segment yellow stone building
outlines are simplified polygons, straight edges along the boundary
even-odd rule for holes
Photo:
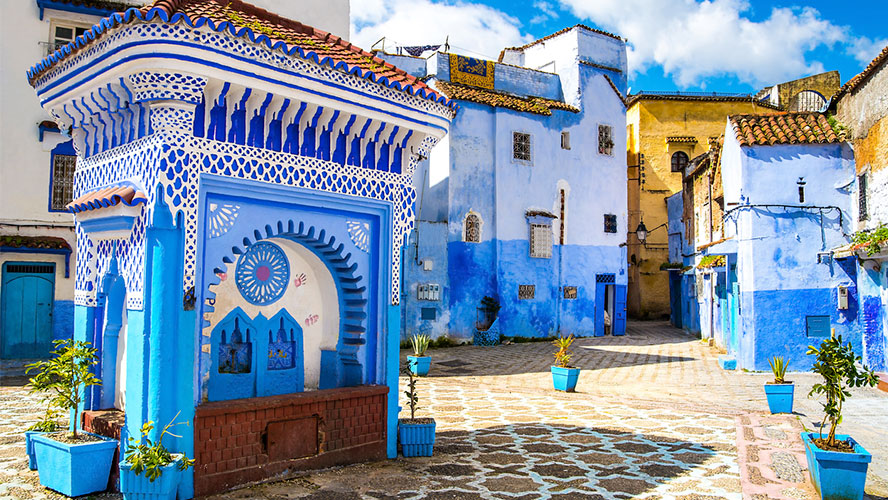
[[[682,190],[683,170],[691,159],[709,150],[710,142],[718,139],[724,132],[728,115],[775,113],[786,111],[825,111],[830,99],[840,88],[840,77],[838,71],[831,71],[763,88],[756,96],[746,95],[707,93],[638,93],[627,98],[627,160],[629,220],[627,244],[629,264],[628,314],[635,318],[658,318],[667,316],[670,311],[668,272],[660,268],[668,262],[668,242],[666,198]],[[636,232],[642,221],[649,234],[642,243]]]
[[[751,96],[667,94],[663,93],[629,95],[627,106],[627,161],[629,218],[628,235],[629,282],[627,307],[629,315],[636,318],[660,318],[669,315],[670,303],[668,273],[660,268],[668,262],[668,246],[666,198],[682,189],[683,171],[689,160],[709,150],[709,143],[724,133],[727,117],[734,114],[757,114],[778,112],[781,108],[767,102],[757,101]],[[635,232],[642,221],[649,232],[643,244]]]

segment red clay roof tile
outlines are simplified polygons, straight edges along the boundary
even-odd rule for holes
[[[88,192],[69,203],[66,207],[70,212],[76,213],[113,206],[122,203],[127,206],[133,206],[147,201],[146,195],[130,186],[112,186],[93,191]]]
[[[882,65],[888,60],[888,46],[886,46],[867,66],[863,71],[852,78],[841,87],[833,99],[837,99],[843,95],[854,90],[862,84]]]
[[[581,110],[563,102],[539,97],[521,97],[499,91],[484,89],[446,81],[437,81],[435,84],[442,94],[451,99],[462,100],[498,107],[502,107],[519,111],[551,116],[553,109],[568,111],[576,113]]]
[[[843,138],[838,134],[829,123],[825,115],[815,112],[803,112],[760,115],[734,115],[729,118],[736,137],[741,146],[788,144],[825,144],[842,142]]]

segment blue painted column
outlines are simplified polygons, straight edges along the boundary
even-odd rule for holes
[[[148,276],[150,285],[149,292],[149,337],[147,411],[147,419],[156,423],[151,439],[156,441],[163,426],[170,422],[175,415],[176,399],[176,389],[175,385],[177,357],[178,320],[181,301],[181,277],[179,272],[179,235],[173,224],[172,215],[163,198],[163,188],[158,186],[151,222],[147,232]]]
[[[384,346],[386,355],[385,376],[385,383],[389,388],[387,404],[387,458],[397,458],[398,401],[400,392],[399,385],[400,359],[400,339],[401,313],[399,305],[388,305],[387,310],[385,339]]]
[[[102,379],[101,396],[98,408],[103,409],[113,408],[116,389],[116,365],[119,334],[124,318],[124,304],[126,296],[126,291],[124,282],[118,271],[118,264],[115,245],[111,260],[109,264],[109,268],[102,281],[102,291],[104,295],[105,311],[105,317],[102,338],[102,357],[100,374]]]

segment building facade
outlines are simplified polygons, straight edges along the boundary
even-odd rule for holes
[[[577,25],[523,47],[505,49],[500,62],[473,59],[454,54],[438,53],[429,60],[434,86],[461,106],[447,137],[433,149],[427,167],[416,172],[419,201],[417,230],[404,258],[404,332],[451,336],[461,340],[472,339],[477,329],[507,336],[544,337],[562,333],[586,336],[625,332],[626,255],[624,246],[627,220],[624,177],[621,152],[625,146],[625,107],[620,93],[625,90],[625,42],[618,37]],[[488,314],[482,302],[487,296],[499,303],[498,315]]]
[[[137,435],[145,421],[169,422],[177,415],[191,424],[164,444],[197,460],[179,487],[178,498],[206,495],[294,470],[396,456],[402,246],[413,226],[416,193],[411,181],[417,164],[447,132],[457,106],[423,82],[336,36],[236,0],[160,0],[110,16],[27,71],[42,106],[71,137],[77,156],[73,200],[68,206],[75,214],[78,249],[74,301],[74,339],[92,341],[102,360],[95,369],[103,383],[89,391],[85,408],[125,414],[120,440]]]
[[[851,218],[858,234],[884,248],[884,240],[877,231],[888,222],[888,137],[888,46],[860,74],[848,81],[834,97],[831,109],[835,111],[837,119],[846,127],[855,155],[856,173],[855,194],[852,198]],[[865,362],[879,372],[888,372],[888,301],[888,268],[885,264],[888,253],[862,244],[837,250],[837,255],[851,255],[859,260],[858,282],[864,326],[863,354]]]
[[[736,359],[738,368],[760,371],[769,369],[768,359],[783,355],[792,371],[808,371],[814,359],[806,355],[807,347],[835,331],[858,348],[861,344],[860,300],[856,285],[857,272],[855,260],[835,258],[830,250],[846,243],[853,223],[849,217],[854,171],[854,155],[841,130],[831,124],[824,113],[783,113],[771,115],[736,115],[729,117],[723,145],[692,161],[686,173],[684,221],[688,241],[694,243],[694,282],[701,334]]]
[[[95,1],[88,7],[81,2],[58,0],[7,2],[3,6],[0,62],[3,66],[0,103],[5,121],[0,139],[0,359],[48,357],[53,340],[71,337],[73,330],[75,239],[73,218],[65,207],[73,198],[73,180],[76,155],[70,139],[61,133],[52,118],[33,98],[33,90],[22,76],[33,63],[86,31],[103,16],[127,7],[126,2]]]

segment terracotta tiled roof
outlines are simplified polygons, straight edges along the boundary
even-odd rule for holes
[[[748,95],[708,93],[700,93],[696,94],[676,92],[654,92],[648,93],[629,94],[626,99],[628,108],[637,102],[643,100],[695,101],[718,102],[749,102],[762,107],[776,110],[780,110],[781,108],[765,101],[756,100],[753,95]]]
[[[888,60],[888,46],[886,46],[875,59],[872,60],[862,72],[852,78],[841,87],[834,98],[836,99],[849,92],[854,90],[868,79],[881,66]]]
[[[576,24],[576,25],[564,28],[556,32],[518,47],[508,47],[502,50],[498,60],[501,62],[504,56],[505,51],[508,50],[520,51],[558,36],[576,28],[581,28],[619,40],[624,41],[624,39],[617,35],[581,24]]]
[[[94,191],[89,192],[77,198],[66,206],[69,211],[75,213],[107,207],[114,206],[121,203],[127,206],[134,206],[147,201],[146,195],[130,186],[113,186]]]
[[[837,143],[842,141],[830,124],[824,114],[816,112],[803,112],[760,115],[733,115],[729,119],[740,146],[786,144],[818,144]]]
[[[52,8],[52,4],[62,4],[101,10],[109,12],[120,12],[132,7],[134,5],[108,0],[51,0],[44,3],[47,8]]]
[[[437,81],[435,84],[442,94],[452,99],[468,101],[498,107],[502,107],[518,111],[534,113],[544,115],[552,115],[551,109],[555,109],[579,113],[579,109],[563,102],[539,97],[521,97],[494,90],[483,89],[446,81]]]
[[[173,23],[184,22],[193,26],[201,26],[205,24],[212,29],[260,43],[264,42],[269,49],[279,49],[296,56],[367,78],[384,85],[449,104],[422,81],[378,57],[334,35],[277,15],[240,0],[156,0],[141,9],[131,8],[124,12],[111,15],[73,42],[58,50],[28,72],[29,81],[33,84],[38,77],[61,60],[101,37],[111,28],[126,24],[152,20],[156,17],[165,22]]]

